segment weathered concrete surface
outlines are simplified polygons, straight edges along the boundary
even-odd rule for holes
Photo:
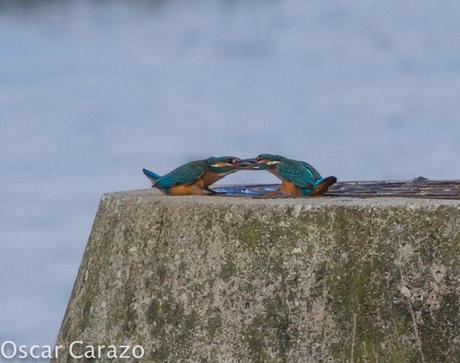
[[[57,343],[67,345],[76,339],[91,344],[142,344],[146,351],[145,362],[460,362],[460,201],[445,201],[402,199],[343,199],[321,198],[297,200],[260,200],[214,197],[164,197],[151,191],[105,194],[99,209]],[[72,361],[61,355],[61,362]]]

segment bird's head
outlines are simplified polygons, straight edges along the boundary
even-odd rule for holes
[[[255,163],[260,169],[269,170],[276,168],[277,165],[284,160],[285,160],[285,158],[279,155],[269,154],[260,154],[254,159],[253,159]]]
[[[235,172],[240,169],[242,161],[240,158],[232,156],[223,156],[221,157],[211,157],[206,160],[207,165],[209,170],[214,173],[219,174],[229,174]]]

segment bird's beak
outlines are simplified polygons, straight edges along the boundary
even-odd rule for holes
[[[256,161],[256,159],[242,159],[240,163],[239,169],[246,170],[261,170]]]

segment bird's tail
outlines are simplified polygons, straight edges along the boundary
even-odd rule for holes
[[[331,185],[335,184],[337,182],[337,178],[334,176],[330,176],[320,180],[315,186],[312,194],[315,195],[321,195],[325,193]]]
[[[153,186],[160,177],[159,175],[149,170],[144,168],[145,169],[142,169],[143,172],[152,183]]]

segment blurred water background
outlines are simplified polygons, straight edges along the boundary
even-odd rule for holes
[[[460,128],[460,2],[453,0],[435,2],[430,0],[404,1],[258,1],[218,0],[184,1],[75,1],[1,0],[0,6],[0,340],[12,339],[22,344],[53,344],[66,306],[101,193],[149,187],[140,170],[146,166],[161,174],[190,159],[226,154],[248,157],[263,152],[279,153],[309,161],[325,175],[335,174],[340,179],[406,179],[421,175],[430,178],[459,178]],[[243,172],[230,177],[225,182],[277,182],[271,175],[261,173]]]

